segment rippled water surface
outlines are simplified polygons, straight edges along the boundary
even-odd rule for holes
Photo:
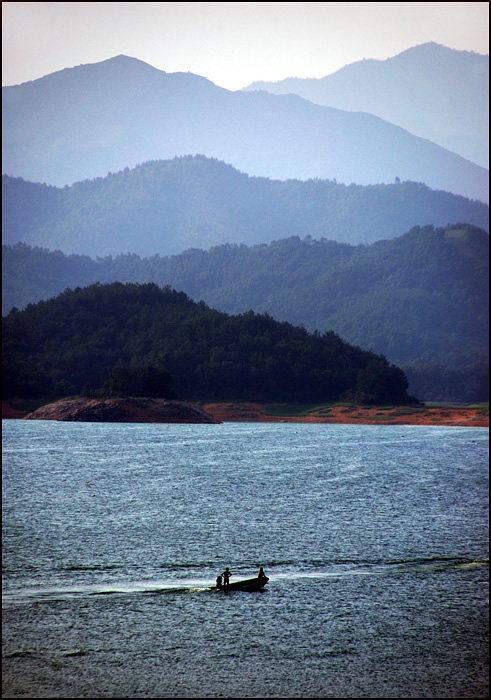
[[[3,423],[3,697],[391,697],[488,697],[488,428],[281,424],[161,425],[68,423],[8,420]],[[235,580],[254,576],[260,564],[271,579],[264,592],[220,594],[209,589],[220,570],[229,565]]]

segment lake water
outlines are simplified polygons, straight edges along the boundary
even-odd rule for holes
[[[3,420],[3,697],[262,698],[286,697],[488,698],[488,428],[232,423],[217,425],[109,424]],[[255,575],[260,564],[271,580],[263,593],[209,591],[218,573],[229,565],[235,580]]]

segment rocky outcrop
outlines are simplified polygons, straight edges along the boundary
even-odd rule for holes
[[[61,400],[43,406],[24,417],[28,420],[51,420],[81,422],[112,422],[145,423],[221,423],[198,405],[180,401],[149,398],[122,398],[88,399],[78,398]]]

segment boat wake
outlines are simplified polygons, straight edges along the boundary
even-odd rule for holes
[[[166,584],[151,582],[153,583],[131,583],[107,586],[93,585],[74,587],[28,588],[7,591],[2,594],[2,603],[4,607],[14,604],[51,602],[57,600],[69,600],[90,597],[111,597],[158,596],[172,594],[183,594],[210,591],[209,585],[186,585]]]
[[[294,564],[290,562],[270,563],[268,569],[269,580],[272,585],[286,581],[292,582],[303,579],[337,579],[355,576],[401,576],[410,573],[422,574],[455,570],[470,570],[489,566],[489,558],[432,557],[426,558],[368,562],[348,560],[313,561]],[[110,597],[159,596],[206,593],[218,593],[207,574],[206,578],[177,580],[170,577],[164,580],[138,581],[126,581],[100,584],[96,583],[74,586],[28,586],[4,590],[2,598],[3,607],[25,603],[37,603],[93,597],[97,598]]]
[[[342,578],[352,576],[379,576],[402,575],[408,573],[448,571],[454,569],[472,569],[489,566],[489,558],[470,559],[459,557],[429,557],[427,558],[405,559],[386,561],[355,562],[351,560],[340,560],[336,562],[331,562],[325,566],[320,566],[314,562],[307,564],[303,570],[289,570],[282,573],[272,574],[273,580],[282,579],[321,578]]]

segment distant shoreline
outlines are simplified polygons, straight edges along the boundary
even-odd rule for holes
[[[341,404],[309,407],[303,407],[287,404],[266,404],[244,401],[200,403],[200,408],[218,422],[273,422],[345,424],[388,425],[464,426],[469,427],[489,427],[489,409],[482,407],[460,407],[456,406],[438,407],[416,406],[362,406]],[[34,409],[19,399],[2,402],[2,419],[23,419]],[[154,417],[149,420],[141,416],[139,422],[167,422]]]
[[[489,427],[489,410],[478,407],[445,407],[379,406],[335,405],[295,411],[292,406],[264,404],[245,402],[218,402],[202,404],[205,411],[222,422],[281,422],[338,424],[396,425],[458,426],[477,427]]]

